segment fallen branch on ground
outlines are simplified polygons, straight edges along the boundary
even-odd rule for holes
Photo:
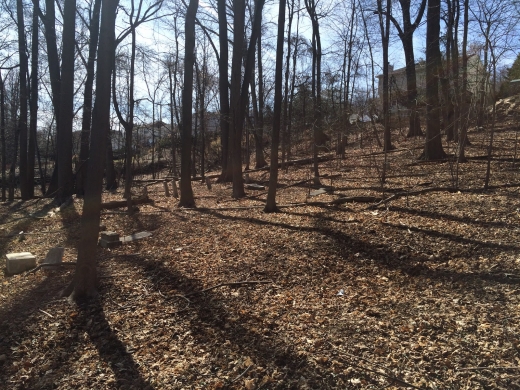
[[[47,266],[53,266],[51,267],[62,266],[75,266],[76,264],[76,262],[63,262],[59,263],[54,263],[56,264],[50,263],[43,263],[32,269],[28,271],[23,275],[26,276],[29,274],[34,273],[40,269]]]
[[[124,200],[120,201],[114,201],[103,203],[101,204],[101,208],[104,209],[113,209],[122,207],[126,207],[128,205],[128,201],[127,200]],[[132,206],[142,204],[146,204],[153,203],[153,200],[147,197],[143,197],[141,198],[133,199],[131,200],[131,204]]]
[[[268,284],[273,282],[271,281],[265,281],[259,280],[261,281],[244,281],[234,282],[222,283],[207,288],[199,291],[195,291],[184,295],[184,298],[195,295],[204,293],[218,288],[226,286],[231,287],[239,287],[244,285],[263,284]]]

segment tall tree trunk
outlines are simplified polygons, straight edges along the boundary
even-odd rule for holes
[[[38,70],[39,48],[39,20],[37,11],[33,8],[31,55],[30,102],[30,122],[29,129],[28,152],[27,181],[28,183],[29,197],[34,197],[34,180],[35,158],[37,143],[37,122],[38,100]],[[44,194],[45,190],[44,178],[41,176],[42,188],[42,194]]]
[[[425,160],[439,160],[447,157],[442,147],[439,118],[440,116],[439,91],[439,69],[441,65],[441,56],[439,43],[440,25],[440,0],[428,0],[427,26],[426,45],[426,88],[427,122],[425,146],[420,159]]]
[[[278,176],[278,152],[280,133],[282,106],[283,60],[284,29],[286,0],[280,0],[279,5],[278,28],[276,58],[275,81],[274,111],[273,114],[273,130],[271,148],[271,156],[270,173],[268,194],[264,211],[269,212],[277,211],[276,200],[276,191]]]
[[[286,154],[288,154],[287,145],[288,147],[288,137],[287,133],[288,123],[288,108],[289,86],[290,67],[291,53],[291,44],[292,22],[294,14],[294,0],[292,0],[288,3],[288,13],[289,11],[287,34],[287,53],[285,65],[284,86],[283,111],[283,115],[281,123],[282,137],[282,169],[284,168],[284,164],[286,159]]]
[[[58,187],[57,200],[61,203],[73,193],[72,156],[72,128],[73,124],[74,78],[75,42],[75,30],[76,0],[65,0],[64,9],[62,64],[61,70],[60,107],[60,117],[58,129],[58,140],[57,144],[58,156]]]
[[[106,138],[106,144],[107,142],[106,151],[106,164],[105,168],[106,172],[106,190],[113,191],[117,189],[117,179],[115,170],[113,153],[111,128],[109,128]]]
[[[220,114],[221,143],[222,157],[222,172],[219,181],[228,182],[232,180],[229,169],[231,165],[229,158],[230,154],[230,114],[229,91],[228,65],[229,57],[227,19],[226,0],[217,0],[218,11],[219,31],[220,59],[219,64],[219,80]]]
[[[261,168],[267,165],[264,155],[263,147],[264,129],[264,107],[265,103],[264,92],[263,67],[262,44],[262,36],[261,33],[258,37],[257,49],[258,75],[258,116],[254,134],[255,144],[255,168]]]
[[[296,35],[296,39],[294,45],[294,49],[292,57],[292,77],[291,82],[289,102],[287,124],[287,160],[290,160],[291,156],[291,150],[292,128],[293,107],[296,82],[296,73],[297,57],[299,53],[299,37],[300,15],[300,0],[298,0],[297,7]],[[293,11],[294,9],[294,3],[293,5]],[[289,66],[289,64],[286,65]]]
[[[414,52],[413,45],[413,34],[408,34],[403,39],[403,45],[405,54],[406,66],[407,92],[407,102],[410,115],[409,118],[409,129],[407,135],[409,137],[422,136],[423,134],[420,124],[420,115],[418,110],[417,99],[418,94],[417,89],[416,73]]]
[[[468,81],[468,69],[467,46],[468,40],[469,18],[469,0],[464,0],[464,12],[463,31],[462,54],[462,84],[460,96],[461,111],[460,114],[461,117],[460,122],[460,131],[458,147],[458,162],[461,163],[466,162],[465,150],[469,117],[469,104]]]
[[[19,111],[18,128],[20,148],[20,160],[19,169],[21,196],[24,201],[30,198],[28,180],[28,162],[27,158],[28,124],[28,94],[27,81],[28,67],[27,48],[25,36],[25,28],[23,10],[23,4],[22,0],[17,0],[17,15],[18,37],[19,65],[19,85],[20,91],[19,95],[20,103]]]
[[[173,175],[176,176],[177,174],[176,151],[175,153],[176,145],[176,140],[174,126],[174,122],[176,108],[174,90],[172,72],[173,63],[171,61],[168,65],[168,71],[170,103],[170,109],[171,135],[170,133],[171,138],[171,142],[172,170]]]
[[[95,60],[97,51],[97,47],[99,35],[99,20],[100,16],[101,0],[95,0],[92,13],[89,29],[90,36],[89,39],[89,50],[86,70],[87,74],[85,81],[84,92],[81,137],[79,161],[79,166],[76,172],[76,192],[79,196],[84,194],[84,187],[86,180],[86,176],[89,153],[90,130],[91,126],[92,114],[93,88],[95,69]]]
[[[244,39],[245,17],[245,10],[244,3],[239,0],[235,0],[233,4],[234,6],[234,37],[232,67],[231,90],[230,105],[232,114],[231,119],[232,149],[233,191],[232,196],[235,198],[240,198],[245,196],[244,186],[242,174],[242,154],[241,147],[244,122],[246,111],[246,105],[250,82],[249,82],[254,64],[254,56],[257,40],[261,32],[261,15],[265,0],[257,0],[255,3],[255,8],[250,40],[245,60],[245,67],[243,80],[241,80]]]
[[[190,158],[192,131],[192,123],[193,71],[195,59],[194,48],[195,50],[195,22],[198,5],[198,0],[190,0],[186,13],[185,26],[185,48],[184,71],[184,85],[182,95],[182,111],[181,134],[181,172],[180,195],[179,207],[195,207],[195,202],[191,182],[191,163]]]
[[[3,78],[0,69],[0,132],[1,152],[2,156],[1,167],[2,171],[1,175],[2,185],[2,201],[5,202],[6,200],[7,178],[6,177],[6,163],[7,159],[6,152],[7,154],[5,130],[6,131],[5,105],[5,89],[4,78]]]
[[[90,150],[91,157],[89,161],[81,223],[81,235],[78,247],[78,255],[75,274],[72,282],[64,292],[64,296],[70,294],[70,299],[79,300],[88,299],[97,295],[97,273],[96,269],[97,247],[97,240],[99,232],[103,175],[106,143],[107,136],[110,126],[110,79],[115,47],[115,18],[118,0],[102,0],[102,8],[96,84],[96,97],[93,110]]]

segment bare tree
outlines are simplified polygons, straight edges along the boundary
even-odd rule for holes
[[[386,9],[383,9],[383,0],[377,0],[377,13],[379,17],[379,23],[382,41],[383,57],[383,106],[384,128],[384,136],[383,147],[384,151],[388,151],[394,149],[394,147],[391,143],[390,120],[389,85],[389,66],[388,57],[390,33],[390,18],[389,16],[391,12],[391,0],[386,0]],[[382,182],[384,182],[384,173]]]
[[[23,9],[23,0],[17,0],[17,16],[18,38],[19,70],[19,85],[20,91],[19,95],[20,103],[20,110],[18,122],[18,129],[20,148],[20,186],[22,199],[26,200],[30,197],[28,180],[27,165],[28,117],[28,96],[27,79],[28,69],[27,46],[25,35],[25,29]]]
[[[89,148],[90,134],[92,115],[93,89],[95,69],[95,59],[97,51],[97,47],[99,34],[99,20],[100,16],[101,0],[95,0],[93,6],[90,20],[88,24],[89,32],[89,47],[87,64],[86,69],[87,73],[84,88],[82,121],[80,150],[79,161],[79,166],[76,172],[76,193],[83,196],[87,167],[87,162],[89,155]]]
[[[276,58],[275,85],[274,110],[273,121],[273,128],[271,146],[271,154],[269,186],[266,204],[264,212],[273,212],[277,211],[276,200],[276,190],[278,178],[278,153],[281,122],[282,106],[283,60],[283,56],[285,13],[286,0],[280,0],[279,4],[278,27]]]
[[[68,296],[72,299],[79,300],[91,298],[97,296],[97,278],[96,263],[97,241],[99,230],[103,174],[107,133],[110,128],[110,107],[111,71],[113,62],[115,34],[115,19],[118,0],[102,0],[102,7],[96,83],[96,97],[93,109],[90,151],[91,158],[89,162],[81,222],[81,236],[78,246],[78,255],[75,274],[71,283],[64,291],[63,295]]]
[[[440,0],[428,0],[427,26],[426,47],[426,90],[427,120],[426,137],[424,150],[420,158],[424,160],[439,160],[447,157],[442,146],[440,128],[439,75],[439,70],[441,65],[441,57],[439,40],[440,36]]]
[[[191,182],[191,160],[190,156],[192,137],[192,110],[193,104],[192,100],[193,94],[193,74],[195,59],[195,22],[198,5],[198,0],[190,0],[186,13],[185,24],[185,47],[184,70],[184,88],[182,94],[182,109],[181,132],[181,140],[182,144],[181,151],[181,173],[180,196],[179,207],[195,207],[195,202]]]
[[[426,0],[420,0],[416,16],[413,22],[411,17],[412,7],[411,0],[398,0],[400,5],[402,18],[402,24],[401,26],[391,14],[389,16],[397,31],[403,46],[405,56],[406,66],[407,96],[407,103],[410,115],[409,120],[409,130],[406,137],[410,137],[422,135],[420,124],[420,118],[417,109],[417,88],[413,39],[414,33],[420,24],[425,10]]]

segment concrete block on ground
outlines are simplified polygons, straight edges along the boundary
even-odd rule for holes
[[[243,186],[247,189],[254,190],[264,190],[265,188],[266,187],[258,184],[252,183],[250,184],[246,184]]]
[[[152,233],[145,231],[137,233],[128,236],[122,237],[120,240],[120,242],[128,242],[135,241],[141,239],[146,238],[152,235]]]
[[[16,274],[21,273],[36,267],[36,257],[29,252],[22,252],[18,253],[11,253],[6,255],[6,266],[8,274]]]
[[[58,268],[59,267],[56,267],[62,263],[64,251],[64,247],[53,247],[55,248],[51,248],[47,254],[45,260],[44,258],[43,264],[52,264],[57,266],[45,266],[43,269],[47,271],[48,270],[54,270]]]
[[[104,231],[100,233],[100,236],[99,245],[104,248],[112,248],[120,246],[122,243],[120,240],[119,234],[114,232],[108,231]]]
[[[118,233],[110,231],[104,231],[100,233],[100,238],[106,240],[104,241],[112,242],[118,242],[120,237]]]

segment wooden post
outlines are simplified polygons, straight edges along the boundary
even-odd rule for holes
[[[174,180],[172,180],[172,185],[173,195],[175,198],[179,198],[178,190],[177,188],[176,181]]]
[[[170,197],[170,194],[167,180],[164,180],[163,184],[165,192],[165,195],[166,197]]]

